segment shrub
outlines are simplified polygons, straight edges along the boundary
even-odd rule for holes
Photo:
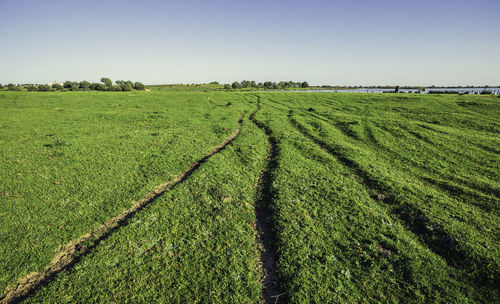
[[[78,85],[79,89],[84,90],[89,90],[91,85],[88,81],[80,81]]]
[[[428,94],[456,94],[460,93],[458,91],[448,90],[429,90]]]
[[[62,85],[58,83],[54,83],[52,86],[53,89],[59,90],[63,89],[63,86]]]
[[[112,87],[112,83],[111,79],[103,77],[103,78],[100,79],[101,82],[105,85],[110,88]]]
[[[265,83],[264,81],[264,85],[263,83],[265,89],[271,89],[273,86],[273,82],[267,81]]]
[[[122,86],[118,85],[112,85],[111,87],[107,87],[108,89],[108,91],[123,91]]]
[[[15,84],[9,83],[7,86],[7,87],[9,91],[18,91],[19,89]]]
[[[41,84],[39,85],[38,86],[38,91],[48,91],[50,90],[50,86],[46,84]]]
[[[218,85],[219,83],[217,81],[213,81],[208,84],[214,85]]]
[[[122,80],[120,81],[116,81],[116,83],[120,89],[119,91],[131,91],[133,87],[133,86],[132,82],[128,81],[124,81]],[[117,91],[117,90],[114,86],[113,89],[113,91]]]
[[[106,91],[108,87],[105,84],[101,83],[95,83],[90,86],[94,89],[92,90],[105,91]]]
[[[246,88],[250,86],[250,81],[246,80],[242,80],[244,81],[241,81],[241,87]]]
[[[3,89],[4,87],[1,83],[0,85],[0,89]]]
[[[121,90],[124,91],[131,91],[133,88],[132,84],[131,86],[130,83],[126,82],[128,83],[126,83],[121,86]]]
[[[133,88],[136,90],[145,90],[145,88],[144,84],[143,84],[140,82],[135,82]]]
[[[231,89],[231,85],[229,84],[224,84],[224,89],[229,90]]]
[[[76,82],[69,81],[65,81],[64,84],[64,88],[69,89],[73,91],[77,91],[78,89],[78,83]],[[58,84],[54,84],[53,87],[57,88],[54,86]]]
[[[29,85],[25,88],[29,91],[35,91],[38,89],[33,85]]]
[[[240,83],[235,81],[234,83],[233,81],[232,88],[235,89],[239,89],[241,87]]]

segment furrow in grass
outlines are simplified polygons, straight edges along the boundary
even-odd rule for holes
[[[405,158],[404,163],[412,166],[404,166],[408,169],[418,168],[426,172],[420,176],[415,175],[415,177],[429,186],[446,193],[450,196],[475,206],[485,212],[498,212],[497,197],[494,197],[495,190],[490,188],[486,195],[485,192],[477,190],[478,187],[473,188],[459,185],[459,182],[468,183],[465,181],[459,181],[459,178],[447,176],[447,180],[440,178],[433,177],[433,175],[443,174],[427,163],[424,165],[409,158]],[[383,145],[375,135],[373,129],[377,127],[375,125],[366,123],[364,129],[370,144],[378,150],[391,155],[393,160],[397,160],[401,157],[396,152]]]
[[[101,242],[111,235],[114,231],[121,227],[126,225],[128,220],[132,217],[139,211],[156,200],[164,193],[172,189],[186,179],[213,155],[220,152],[240,134],[243,115],[241,115],[238,120],[239,127],[222,143],[214,148],[200,160],[194,163],[186,170],[180,173],[173,179],[167,182],[157,186],[149,193],[140,200],[133,202],[131,207],[125,210],[119,215],[108,220],[96,229],[67,244],[61,246],[59,251],[48,266],[41,272],[34,272],[19,280],[15,285],[7,287],[5,292],[0,299],[0,303],[18,303],[28,296],[43,284],[48,282],[58,273],[72,266],[82,257],[87,254]]]
[[[488,269],[488,261],[483,257],[477,256],[473,257],[458,246],[457,241],[454,237],[450,235],[438,224],[433,222],[414,204],[397,201],[396,195],[389,192],[384,195],[383,202],[389,206],[400,206],[395,208],[391,207],[391,212],[399,218],[408,230],[416,236],[430,249],[436,254],[444,258],[450,266],[464,266],[468,269],[473,269],[480,265],[482,278],[481,283],[477,282],[473,283],[494,285],[498,278],[491,278],[490,275],[496,276],[497,270]],[[389,190],[380,181],[373,178],[366,172],[353,160],[345,156],[340,147],[335,147],[311,134],[305,127],[292,117],[293,112],[290,111],[288,117],[292,125],[296,127],[300,132],[324,150],[336,157],[340,163],[353,170],[370,192],[379,193],[381,189]],[[479,265],[475,264],[479,261]]]
[[[434,301],[462,298],[461,284],[448,275],[454,271],[442,259],[420,244],[397,223],[393,221],[382,206],[373,202],[363,186],[353,176],[352,171],[337,161],[335,157],[323,150],[295,129],[287,120],[286,116],[267,107],[265,100],[255,118],[269,126],[273,132],[279,150],[278,167],[273,173],[274,210],[279,259],[278,267],[283,284],[286,288],[287,296],[291,303],[346,303],[397,302],[402,299],[409,303],[419,303],[415,299]],[[463,295],[470,294],[472,289],[467,286]],[[444,294],[445,290],[452,293]]]
[[[418,162],[411,158],[405,157],[401,165],[407,170],[414,172],[416,167],[424,171],[414,175],[414,177],[426,185],[460,200],[478,208],[483,212],[497,212],[497,209],[498,191],[487,185],[479,185],[468,179],[464,179],[448,173],[445,178],[453,182],[453,186],[446,184],[432,176],[434,175],[443,176],[443,171],[433,165],[434,163],[424,162],[426,163]],[[309,111],[303,112],[334,127],[351,139],[356,140],[356,145],[361,145],[365,148],[376,151],[371,146],[375,146],[377,150],[382,151],[386,154],[390,154],[393,161],[401,162],[401,155],[396,150],[381,143],[374,134],[372,127],[375,128],[375,125],[369,126],[366,122],[364,128],[367,137],[367,141],[372,145],[365,145],[364,141],[360,141],[348,134],[336,124],[324,119],[321,115],[317,115],[313,112]],[[421,141],[424,137],[399,122],[397,126]],[[441,155],[446,154],[435,148],[430,140],[424,141],[432,151]],[[378,130],[384,130],[396,138],[401,134],[393,134],[394,130],[382,125]],[[321,130],[321,132],[325,132],[320,125],[314,122],[309,122],[310,125]],[[458,186],[459,183],[469,185],[465,188]],[[479,167],[480,160],[473,164]],[[491,169],[481,167],[486,171]],[[379,157],[385,157],[382,153]],[[497,195],[496,197],[489,194]]]
[[[280,303],[285,300],[284,294],[280,291],[280,287],[278,283],[277,260],[277,254],[275,248],[275,236],[273,230],[273,214],[271,206],[273,199],[273,194],[271,189],[272,181],[272,172],[277,166],[277,158],[278,152],[275,140],[271,135],[270,129],[255,120],[254,116],[256,112],[260,110],[260,105],[258,100],[256,111],[250,115],[250,120],[265,133],[268,142],[267,159],[263,169],[260,173],[257,186],[258,190],[258,200],[255,207],[256,221],[255,228],[257,248],[260,254],[259,266],[262,272],[263,294],[265,304]]]
[[[498,198],[500,195],[498,188],[487,184],[482,183],[475,178],[464,178],[455,173],[456,174],[446,174],[446,178],[449,180],[466,185],[470,188],[476,189],[474,190],[485,195],[493,195]],[[401,124],[398,124],[398,128],[405,130],[405,131],[421,141],[425,147],[434,153],[441,155],[446,155],[442,150],[451,148],[448,146],[443,146],[438,143],[433,143],[429,140],[422,140],[422,136],[406,127]],[[428,172],[439,175],[443,175],[443,172],[436,166],[432,166],[433,163],[428,163],[424,164],[416,162],[410,159],[405,159],[406,162],[411,162],[413,167],[418,167]],[[471,166],[482,169],[485,172],[493,172],[490,174],[494,175],[495,169],[486,167],[481,159],[477,159],[475,162],[471,162]],[[377,126],[392,136],[396,138],[401,135],[395,133],[395,130],[383,125]],[[455,149],[451,149],[453,154],[461,154],[466,159],[470,159],[470,157],[462,152],[460,152]],[[397,156],[397,150],[386,148],[387,152]],[[435,147],[441,146],[443,147],[440,149]],[[450,151],[447,152],[449,155]]]

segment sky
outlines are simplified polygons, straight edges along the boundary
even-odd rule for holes
[[[79,81],[97,81],[102,77],[139,81],[147,84],[220,82],[225,84],[236,80],[275,81],[285,80],[304,81],[317,85],[500,85],[500,0],[418,0],[348,0],[343,1],[331,0],[260,0],[244,1],[232,0],[193,1],[143,0],[139,1],[91,0],[83,1],[31,0],[0,0],[0,83],[43,83],[68,80]]]

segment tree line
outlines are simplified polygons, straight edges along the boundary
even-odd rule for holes
[[[103,77],[100,83],[91,83],[85,80],[80,82],[70,81],[66,81],[63,83],[41,84],[20,84],[16,85],[11,83],[7,85],[7,90],[12,91],[20,91],[25,89],[28,91],[88,91],[92,90],[97,91],[130,91],[134,89],[137,90],[145,90],[145,86],[140,82],[136,82],[121,80],[116,80],[114,85],[111,79]],[[0,89],[4,89],[4,86],[0,84]]]
[[[234,89],[254,88],[269,89],[278,89],[299,88],[308,88],[309,86],[308,82],[305,81],[303,82],[286,81],[274,82],[269,81],[257,83],[253,81],[244,80],[240,82],[236,81],[231,84],[225,84],[223,88],[227,90]]]

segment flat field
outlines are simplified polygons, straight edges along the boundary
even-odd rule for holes
[[[166,303],[376,303],[491,303],[500,301],[500,98],[493,96],[394,94],[187,91],[179,89],[159,88],[146,92],[0,92],[0,291],[0,302],[57,303],[147,303],[155,301]]]

